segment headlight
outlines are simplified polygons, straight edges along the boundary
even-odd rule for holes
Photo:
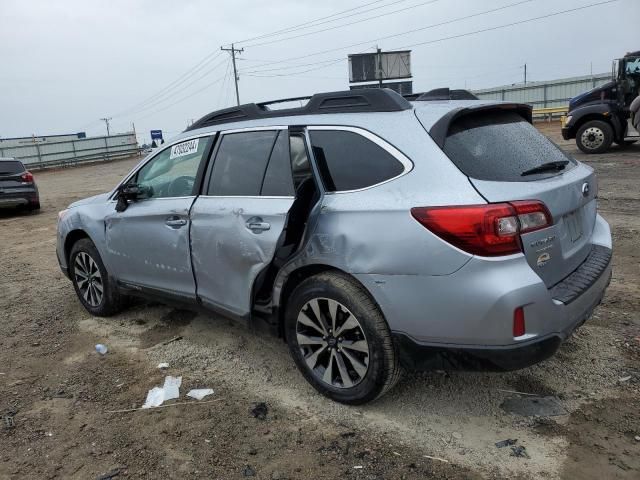
[[[565,125],[571,122],[572,118],[573,117],[569,115],[569,116],[566,117]]]

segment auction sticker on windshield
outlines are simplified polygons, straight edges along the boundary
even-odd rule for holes
[[[197,152],[199,139],[195,139],[177,144],[171,147],[170,159],[192,154]]]

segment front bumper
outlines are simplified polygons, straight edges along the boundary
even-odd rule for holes
[[[564,140],[568,140],[574,138],[576,137],[572,134],[572,128],[571,128],[567,126],[563,126],[561,130],[562,136]]]

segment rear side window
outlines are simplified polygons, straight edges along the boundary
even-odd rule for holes
[[[22,163],[18,161],[0,161],[0,175],[11,175],[25,172],[25,169]]]
[[[385,181],[400,175],[404,170],[404,166],[395,157],[378,145],[361,135],[354,132],[337,130],[310,130],[310,136],[314,155],[317,161],[323,182],[327,191],[333,192],[337,191],[354,190],[371,186]]]
[[[262,183],[267,165],[278,131],[255,131],[230,134],[223,135],[214,163],[213,170],[207,193],[211,195],[222,196],[259,196],[262,188]]]
[[[528,181],[546,178],[565,172],[574,166],[575,162],[563,153],[559,148],[519,115],[512,112],[483,112],[462,117],[453,123],[449,130],[443,149],[446,154],[464,174],[475,179],[495,181]],[[548,162],[569,162],[563,170],[546,171],[539,174],[521,175]]]

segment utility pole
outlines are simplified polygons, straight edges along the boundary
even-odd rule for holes
[[[101,118],[100,120],[104,121],[106,125],[107,132],[107,136],[111,136],[110,135],[109,121],[113,119],[110,117],[108,118]]]
[[[525,62],[524,67],[524,85],[528,84],[527,83],[527,65]]]
[[[232,58],[234,76],[235,84],[236,95],[237,105],[240,105],[238,82],[239,78],[238,77],[236,65],[236,53],[241,53],[245,50],[243,48],[237,49],[234,48],[234,44],[231,44],[231,48],[225,48],[221,47],[221,50],[231,52]]]

